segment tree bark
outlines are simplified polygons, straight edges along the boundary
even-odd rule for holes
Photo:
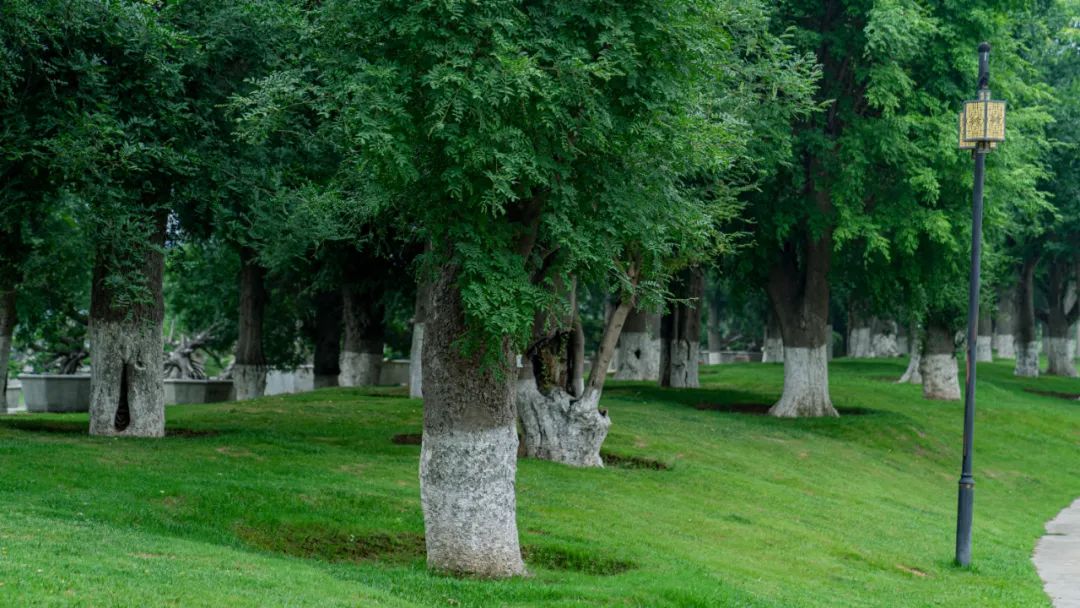
[[[505,577],[524,574],[516,521],[515,475],[518,443],[514,402],[516,375],[509,339],[483,364],[484,351],[464,355],[457,340],[468,331],[456,282],[456,268],[445,266],[431,289],[423,343],[424,428],[420,464],[421,501],[424,515],[428,565],[431,569],[487,577]]]
[[[0,410],[6,410],[6,392],[8,381],[8,371],[13,335],[16,323],[16,292],[12,290],[0,291]]]
[[[721,358],[720,351],[723,350],[723,339],[721,333],[722,300],[714,291],[707,299],[707,339],[708,353],[707,358],[708,364],[713,365],[721,363]]]
[[[341,357],[341,373],[338,380],[342,386],[373,386],[378,384],[382,366],[385,340],[384,319],[384,306],[380,294],[361,284],[346,284],[342,291],[343,301],[344,341]]]
[[[1070,335],[1070,330],[1080,316],[1080,304],[1077,300],[1076,284],[1073,279],[1075,275],[1074,266],[1060,260],[1051,260],[1046,293],[1048,302],[1047,321],[1047,333],[1045,337],[1048,364],[1047,375],[1074,377],[1079,376],[1069,344],[1076,335]]]
[[[780,322],[784,345],[784,387],[782,397],[770,410],[770,415],[782,417],[838,416],[829,396],[828,381],[828,361],[829,289],[827,277],[831,260],[832,232],[828,230],[816,238],[808,235],[801,242],[790,240],[785,244],[779,261],[771,268],[767,287],[770,302]],[[825,206],[823,194],[818,194],[819,205]]]
[[[423,398],[423,358],[422,358],[425,325],[428,314],[428,305],[430,293],[430,285],[422,280],[418,285],[412,327],[410,358],[410,374],[409,389],[411,398]]]
[[[859,304],[853,303],[849,311],[848,322],[848,345],[847,354],[849,358],[873,358],[873,352],[871,319],[864,315]]]
[[[122,261],[141,266],[140,280],[145,291],[144,297],[134,300],[118,297],[110,284],[118,271],[115,265],[117,252],[98,251],[93,272],[89,333],[93,363],[91,370],[91,394],[89,431],[91,435],[106,436],[161,437],[165,435],[165,418],[163,374],[163,342],[162,323],[164,315],[162,288],[164,261],[162,250],[165,238],[166,216],[162,213],[153,218],[147,239],[141,244],[132,243],[133,251],[126,251],[118,255],[134,258]]]
[[[700,310],[704,288],[704,274],[700,268],[695,267],[682,271],[676,281],[673,291],[680,301],[670,304],[668,312],[661,318],[660,385],[664,387],[689,388],[699,388]]]
[[[315,389],[339,386],[343,310],[342,295],[340,291],[327,291],[316,294],[314,298],[315,312],[313,372]]]
[[[892,358],[900,355],[900,351],[897,338],[897,326],[894,321],[875,317],[871,321],[871,356],[875,358]]]
[[[908,367],[898,382],[901,383],[908,383],[921,385],[923,381],[920,369],[923,346],[923,341],[920,335],[919,329],[917,324],[912,322],[909,327],[908,337],[910,357]]]
[[[1007,287],[1003,287],[999,290],[997,309],[994,321],[994,336],[993,348],[999,358],[1015,359],[1017,355],[1015,343],[1017,298],[1017,291],[1014,284]]]
[[[1037,264],[1038,258],[1029,256],[1024,260],[1020,275],[1020,281],[1017,292],[1016,341],[1016,361],[1014,375],[1024,377],[1037,377],[1039,373],[1039,351],[1036,339],[1036,321],[1034,303],[1034,275]]]
[[[993,350],[992,346],[993,338],[993,325],[991,315],[991,311],[982,307],[979,314],[978,331],[976,346],[976,362],[993,362]]]
[[[618,341],[617,367],[614,379],[623,380],[658,380],[660,375],[660,353],[661,349],[658,328],[660,321],[659,315],[635,308],[630,312]]]
[[[611,423],[605,412],[598,409],[604,375],[597,377],[602,384],[585,387],[581,377],[583,348],[578,346],[580,327],[575,285],[568,293],[570,315],[566,318],[542,312],[536,315],[531,343],[525,354],[527,371],[519,382],[517,393],[517,404],[524,442],[524,452],[528,456],[580,467],[602,467],[600,449]],[[608,318],[610,324],[626,316]]]
[[[241,268],[239,280],[238,340],[236,345],[235,364],[233,370],[233,378],[237,400],[246,400],[260,397],[265,393],[267,364],[263,349],[263,330],[265,309],[267,298],[265,283],[266,271],[258,262],[254,251],[248,248],[242,248],[240,252]]]
[[[931,316],[927,323],[927,332],[920,364],[924,398],[936,400],[959,400],[961,396],[959,383],[954,330]]]
[[[779,321],[774,311],[770,309],[767,313],[767,317],[762,360],[763,363],[784,363],[784,343]]]

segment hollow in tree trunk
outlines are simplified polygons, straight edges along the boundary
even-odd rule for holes
[[[91,370],[90,435],[105,436],[162,437],[165,433],[165,418],[163,372],[163,313],[162,280],[164,267],[162,249],[165,237],[165,214],[157,214],[149,223],[146,238],[132,240],[128,251],[98,251],[93,273],[89,327],[89,338],[93,363]],[[140,281],[145,293],[133,303],[130,297],[118,297],[112,287],[118,271],[115,265],[117,257],[127,258],[125,264],[139,269],[139,276],[124,279]]]
[[[921,359],[923,347],[923,342],[919,332],[918,324],[912,322],[909,327],[908,335],[909,351],[910,355],[907,369],[898,381],[900,383],[922,384],[923,380],[920,370]]]
[[[345,386],[372,386],[378,384],[383,360],[384,344],[384,306],[381,296],[370,285],[356,284],[347,284],[343,289],[343,301],[345,333],[341,359],[340,385]]]
[[[1017,293],[1014,284],[1000,289],[998,296],[997,306],[994,323],[993,348],[999,358],[1016,359],[1015,334],[1017,299]]]
[[[263,336],[264,314],[267,297],[265,285],[265,269],[257,262],[254,250],[242,248],[240,254],[241,266],[239,285],[238,335],[233,373],[233,379],[237,400],[246,400],[260,397],[265,393],[267,365],[263,349]]]
[[[1016,311],[1016,361],[1014,375],[1025,377],[1037,377],[1039,373],[1039,351],[1036,339],[1036,321],[1034,303],[1034,275],[1038,260],[1037,257],[1028,256],[1024,260],[1020,275],[1020,282],[1017,290]]]
[[[605,368],[607,359],[614,356],[615,341],[629,314],[630,304],[620,304],[609,317],[588,386],[584,384],[582,376],[584,350],[577,345],[580,327],[575,292],[570,290],[571,318],[559,319],[554,315],[538,314],[534,323],[532,342],[526,352],[526,369],[517,388],[517,405],[524,441],[524,451],[527,456],[582,467],[603,467],[600,450],[611,423],[605,411],[598,409],[605,374],[597,371]]]
[[[337,291],[327,291],[318,293],[314,296],[315,320],[313,331],[314,346],[313,367],[315,389],[337,386],[339,383],[343,310],[341,293]]]
[[[424,420],[420,465],[421,502],[424,516],[428,566],[432,569],[484,577],[504,577],[525,574],[516,521],[515,477],[518,442],[514,399],[516,372],[509,340],[504,340],[498,353],[492,353],[485,366],[481,349],[465,356],[458,341],[468,330],[453,267],[446,267],[431,288],[423,351]]]
[[[958,375],[958,367],[956,355],[955,331],[947,325],[931,316],[927,323],[926,337],[920,364],[924,398],[938,400],[959,400],[961,396]]]
[[[0,290],[0,410],[6,410],[6,390],[8,382],[8,371],[13,335],[16,323],[16,292],[12,290]]]
[[[411,346],[409,361],[409,392],[411,398],[423,398],[423,393],[423,360],[422,356],[425,326],[430,292],[430,285],[422,280],[417,287],[417,294],[412,322]]]
[[[767,288],[771,305],[780,322],[784,345],[784,383],[782,397],[769,411],[770,415],[781,417],[814,417],[839,415],[831,402],[828,381],[828,352],[827,343],[831,336],[828,332],[829,298],[828,274],[832,247],[831,230],[816,237],[810,235],[789,239],[784,245],[778,261],[770,270]],[[825,209],[824,194],[818,193],[819,204]]]
[[[976,362],[993,362],[993,355],[992,342],[993,338],[992,321],[990,311],[984,307],[981,307],[979,314],[976,350]]]
[[[617,366],[615,378],[621,380],[658,380],[660,373],[660,362],[659,315],[635,308],[628,316],[619,339],[617,354]]]
[[[1070,331],[1080,315],[1080,304],[1074,279],[1076,273],[1073,265],[1061,260],[1051,260],[1048,276],[1046,293],[1048,304],[1045,342],[1048,359],[1047,375],[1077,377],[1078,373],[1071,346],[1075,333]]]
[[[769,363],[780,363],[784,362],[784,346],[782,334],[779,321],[774,311],[770,309],[765,317],[767,317],[763,351],[762,362]]]
[[[680,388],[699,388],[700,314],[700,308],[704,287],[704,274],[700,268],[694,267],[682,271],[675,280],[672,291],[680,301],[669,303],[669,308],[661,320],[660,336],[661,340],[660,357],[660,386]]]

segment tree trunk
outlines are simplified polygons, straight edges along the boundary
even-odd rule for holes
[[[342,321],[343,313],[342,294],[338,291],[328,291],[316,294],[314,298],[315,312],[313,374],[314,373],[314,389],[337,386],[339,382],[342,332]]]
[[[993,352],[992,345],[993,339],[992,318],[989,310],[981,309],[979,314],[978,327],[978,333],[976,345],[976,362],[993,362]]]
[[[924,398],[938,400],[959,400],[961,396],[958,375],[958,368],[956,354],[955,331],[939,321],[934,320],[932,316],[927,323],[927,333],[920,365]]]
[[[342,291],[343,298],[344,342],[341,358],[341,373],[339,379],[341,385],[349,387],[362,386],[373,386],[378,384],[384,355],[384,306],[380,295],[371,289],[357,284],[347,284]]]
[[[164,263],[162,251],[165,238],[165,214],[159,214],[153,219],[148,238],[143,241],[131,241],[136,251],[122,253],[132,258],[125,261],[141,268],[141,275],[135,279],[143,281],[144,295],[133,303],[130,298],[117,296],[110,284],[117,278],[116,253],[99,251],[95,262],[92,282],[89,333],[93,363],[91,370],[91,393],[89,431],[91,435],[108,436],[163,437],[165,433],[165,412],[163,374],[163,339],[162,324],[164,313],[162,286]]]
[[[660,340],[658,336],[659,315],[634,308],[629,315],[619,339],[615,380],[658,380],[660,375]]]
[[[507,339],[485,366],[482,352],[463,355],[458,340],[467,330],[454,268],[447,266],[431,289],[423,343],[424,428],[420,462],[421,501],[424,516],[428,566],[432,569],[484,577],[504,577],[525,574],[516,521],[515,477],[518,442],[514,401],[516,377],[510,344]]]
[[[770,309],[767,313],[767,317],[762,360],[763,363],[784,363],[784,343],[779,321],[775,313]]]
[[[897,325],[894,321],[882,319],[875,317],[871,321],[871,353],[874,358],[892,358],[900,355],[897,336]]]
[[[1048,302],[1047,331],[1045,338],[1048,361],[1047,375],[1074,377],[1079,376],[1069,344],[1076,334],[1070,335],[1070,330],[1080,314],[1080,305],[1077,301],[1076,285],[1073,280],[1074,271],[1072,266],[1059,260],[1053,260],[1050,266],[1046,293]]]
[[[874,354],[872,342],[872,320],[863,314],[858,304],[852,304],[848,319],[848,345],[847,354],[849,358],[872,358]]]
[[[708,353],[707,358],[708,364],[713,365],[721,363],[721,357],[720,352],[723,348],[721,330],[721,312],[722,302],[720,297],[714,292],[707,299],[707,337]]]
[[[534,320],[532,343],[526,352],[526,370],[517,387],[517,405],[526,456],[582,467],[603,467],[599,452],[611,423],[606,414],[598,408],[604,374],[597,377],[601,384],[585,387],[581,374],[583,366],[579,358],[584,356],[583,346],[578,346],[581,324],[577,313],[576,284],[569,293],[571,315],[567,319],[540,312]],[[630,304],[623,304],[617,310],[621,316],[609,316],[604,337],[610,334],[610,324],[616,322],[624,323]]]
[[[423,356],[422,358],[425,324],[428,314],[430,285],[422,280],[418,285],[412,327],[410,358],[409,390],[411,398],[423,398],[422,388],[423,384]]]
[[[13,289],[9,291],[0,291],[0,411],[6,411],[6,390],[8,382],[8,371],[13,335],[16,323],[16,293]]]
[[[681,301],[669,305],[669,311],[661,318],[660,381],[662,387],[695,388],[699,387],[700,310],[704,288],[704,275],[701,269],[695,267],[683,271],[676,280],[673,291]]]
[[[827,231],[816,238],[809,237],[800,244],[790,240],[785,244],[779,260],[769,271],[768,294],[772,307],[780,322],[784,345],[784,385],[782,397],[770,410],[770,415],[781,417],[838,416],[830,398],[828,384],[828,341],[832,338],[827,329],[829,324],[829,288],[827,276],[831,259],[832,241],[831,232]]]
[[[263,334],[264,314],[267,297],[265,285],[265,269],[257,262],[254,251],[243,247],[240,252],[241,268],[239,283],[238,339],[236,345],[235,364],[233,370],[233,379],[237,400],[246,400],[260,397],[265,393],[267,365],[263,349]]]
[[[1016,325],[1016,361],[1014,375],[1024,377],[1037,377],[1039,373],[1039,351],[1036,339],[1036,322],[1034,304],[1034,275],[1038,260],[1034,257],[1029,257],[1024,260],[1017,292]]]
[[[1015,286],[1004,287],[999,291],[997,309],[994,321],[994,327],[993,348],[999,358],[1015,359],[1017,355],[1015,343],[1017,298],[1017,292]]]
[[[909,325],[908,337],[910,357],[908,367],[898,382],[901,383],[908,383],[921,385],[923,381],[920,369],[923,346],[923,342],[920,335],[918,325],[913,322]]]

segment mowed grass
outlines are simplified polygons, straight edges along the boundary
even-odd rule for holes
[[[15,416],[0,419],[0,606],[321,606],[737,606],[800,607],[1049,606],[1029,557],[1046,521],[1080,494],[1080,402],[1027,391],[1080,394],[1080,380],[1013,378],[1010,363],[981,364],[975,459],[976,490],[973,568],[952,566],[962,404],[923,401],[919,387],[891,383],[904,369],[904,361],[837,361],[831,367],[832,395],[844,417],[826,420],[778,420],[751,413],[777,398],[783,377],[780,365],[746,364],[705,368],[701,390],[661,390],[645,383],[611,383],[603,401],[614,422],[604,450],[623,458],[623,466],[585,471],[533,460],[519,461],[518,521],[532,576],[508,581],[470,580],[428,573],[424,566],[417,470],[419,447],[391,439],[421,431],[421,404],[394,390],[337,389],[247,402],[169,408],[168,427],[182,432],[158,441],[87,438],[85,415]]]

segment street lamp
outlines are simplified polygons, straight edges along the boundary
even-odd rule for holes
[[[990,44],[985,42],[979,45],[979,87],[977,100],[965,102],[960,118],[958,138],[960,149],[972,151],[975,160],[972,220],[972,240],[967,339],[966,380],[962,472],[959,483],[956,547],[956,562],[967,567],[971,560],[971,538],[974,486],[972,467],[976,370],[975,359],[979,306],[983,192],[986,155],[1005,139],[1005,102],[991,99],[988,85],[989,77],[988,63]]]

